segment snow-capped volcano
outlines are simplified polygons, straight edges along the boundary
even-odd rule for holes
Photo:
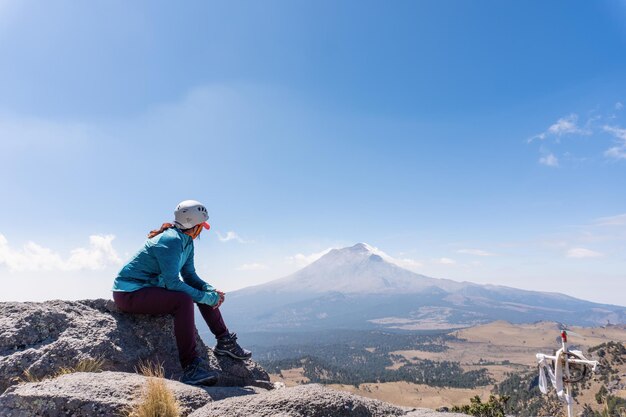
[[[432,278],[415,273],[400,267],[394,259],[383,252],[364,243],[359,243],[354,246],[332,250],[313,263],[286,277],[256,286],[244,288],[227,295],[227,302],[221,307],[234,327],[241,331],[346,328],[393,328],[409,330],[464,327],[496,320],[505,320],[515,323],[549,320],[578,325],[593,325],[626,322],[626,307],[598,304],[560,294],[522,290],[506,287]]]
[[[371,294],[382,293],[386,294],[420,292],[429,287],[435,286],[450,291],[461,289],[462,284],[451,280],[436,279],[417,274],[402,268],[395,263],[395,259],[381,251],[365,243],[358,243],[353,246],[341,249],[333,249],[316,261],[291,275],[254,288],[262,287],[266,290],[270,290],[278,292],[298,292],[302,291],[310,293],[338,292],[345,294]]]

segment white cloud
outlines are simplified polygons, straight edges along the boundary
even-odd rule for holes
[[[450,258],[443,257],[438,259],[435,262],[443,265],[451,265],[456,264],[456,262],[455,260]]]
[[[576,114],[572,114],[566,117],[561,118],[555,123],[548,128],[547,132],[551,134],[559,136],[564,134],[577,133],[583,132],[577,125],[578,117]]]
[[[617,139],[617,146],[612,147],[605,151],[604,155],[610,158],[617,159],[626,159],[626,129],[618,127],[605,125],[603,126],[603,130],[609,133]]]
[[[530,143],[537,139],[542,141],[552,137],[554,144],[560,144],[560,138],[569,135],[577,135],[582,136],[595,135],[605,131],[616,139],[613,146],[607,149],[603,153],[604,157],[617,160],[626,160],[626,129],[618,126],[598,123],[601,119],[606,123],[615,123],[611,121],[618,118],[616,112],[610,114],[589,116],[584,124],[579,125],[579,118],[577,114],[571,114],[568,116],[560,118],[543,132],[528,139],[527,142]],[[555,154],[542,147],[540,151],[539,163],[551,167],[558,167],[561,163]],[[587,158],[574,157],[571,152],[567,151],[563,152],[567,161],[583,161]],[[617,102],[614,106],[615,111],[621,111],[624,106],[621,102]],[[569,145],[576,146],[575,142]]]
[[[423,267],[423,263],[419,261],[409,258],[396,258],[389,255],[376,247],[371,246],[366,244],[366,245],[371,252],[381,257],[386,261],[394,264],[403,268],[410,269],[414,269]]]
[[[571,134],[588,135],[592,133],[589,129],[585,128],[584,129],[578,126],[578,114],[569,114],[571,115],[559,119],[545,131],[529,139],[528,142],[531,142],[535,139],[543,140],[551,136],[559,137],[565,135]]]
[[[626,213],[619,215],[599,218],[595,220],[595,224],[601,226],[619,226],[626,225]]]
[[[268,269],[267,265],[259,263],[250,263],[248,264],[244,264],[237,268],[237,270],[244,271],[253,271],[264,270]]]
[[[626,146],[617,146],[607,149],[604,153],[605,156],[610,158],[617,159],[626,159]]]
[[[393,263],[394,263],[399,266],[404,268],[411,269],[419,268],[423,267],[423,263],[419,261],[408,258],[391,258]]]
[[[461,249],[456,251],[458,252],[456,253],[478,256],[486,257],[489,256],[495,256],[495,254],[483,250],[477,249]]]
[[[368,250],[375,254],[380,256],[386,261],[407,269],[413,269],[420,268],[424,265],[422,262],[408,258],[394,258],[377,248],[367,245]],[[335,248],[331,247],[322,251],[306,255],[301,253],[288,257],[287,260],[290,263],[294,263],[300,267],[304,267],[314,262]]]
[[[319,259],[326,254],[335,248],[330,247],[320,252],[314,253],[307,255],[301,253],[288,257],[287,260],[291,263],[296,263],[299,267],[303,267],[308,265],[314,262]]]
[[[573,248],[567,251],[566,256],[569,258],[595,258],[604,256],[603,254],[595,251],[584,248]]]
[[[236,241],[240,243],[251,243],[251,241],[245,240],[239,236],[236,232],[232,231],[228,231],[225,236],[220,233],[221,232],[216,232],[218,238],[221,242]]]
[[[541,157],[540,156],[539,163],[540,163],[547,166],[554,167],[558,167],[559,165],[558,159],[554,154],[550,153]]]
[[[602,129],[610,133],[615,137],[619,139],[619,140],[626,141],[626,129],[614,126],[605,125]]]
[[[89,237],[90,247],[73,249],[67,259],[63,259],[61,255],[48,248],[41,246],[34,242],[28,242],[20,249],[11,248],[6,237],[0,234],[0,265],[5,265],[11,272],[34,271],[48,271],[55,270],[62,271],[93,270],[102,269],[111,264],[116,265],[121,264],[121,260],[112,246],[114,235],[93,235]]]

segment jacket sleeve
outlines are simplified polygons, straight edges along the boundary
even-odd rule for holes
[[[163,238],[154,244],[152,249],[160,268],[159,285],[170,290],[183,292],[187,294],[196,302],[200,301],[205,293],[195,288],[180,280],[179,275],[179,262],[183,251],[182,242],[178,239]]]
[[[183,266],[181,270],[181,274],[183,279],[185,283],[196,289],[203,291],[208,291],[215,289],[210,285],[201,279],[197,274],[195,270],[194,261],[194,249],[192,245],[191,251],[188,258]]]

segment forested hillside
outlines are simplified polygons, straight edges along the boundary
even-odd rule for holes
[[[431,352],[441,352],[447,349],[445,341],[454,339],[453,336],[439,334],[425,335],[377,332],[354,332],[340,336],[335,340],[322,338],[313,343],[298,344],[292,343],[266,348],[258,347],[259,351],[256,355],[257,359],[269,372],[279,374],[284,370],[303,367],[303,375],[312,382],[358,385],[362,383],[405,381],[442,387],[470,388],[486,385],[492,382],[485,369],[464,371],[458,362],[425,360],[416,358],[412,360],[390,352],[409,349]]]
[[[255,357],[269,372],[287,380],[352,386],[366,394],[374,394],[371,383],[381,386],[389,383],[406,382],[418,387],[428,386],[456,392],[457,398],[462,389],[475,389],[475,393],[492,393],[499,399],[506,399],[503,407],[507,414],[523,417],[542,415],[559,415],[563,408],[554,391],[545,396],[538,390],[538,372],[531,359],[527,365],[486,357],[476,360],[458,362],[459,346],[466,346],[468,353],[481,347],[451,334],[433,332],[417,334],[413,333],[394,333],[378,331],[342,331],[336,332],[274,334],[256,338]],[[573,387],[573,395],[578,409],[587,417],[623,417],[626,410],[626,348],[623,342],[606,342],[583,349],[588,357],[598,360],[600,365],[595,373]],[[499,376],[492,372],[500,367],[509,370]],[[461,403],[468,403],[474,394],[468,392]],[[448,407],[456,404],[443,402],[441,406]],[[506,352],[507,346],[500,346]]]

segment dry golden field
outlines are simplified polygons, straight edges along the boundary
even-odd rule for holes
[[[465,370],[487,368],[492,378],[497,382],[503,381],[507,373],[523,370],[536,369],[535,353],[551,353],[560,347],[560,332],[558,324],[546,322],[517,325],[501,321],[450,332],[461,341],[447,342],[448,350],[441,352],[428,352],[413,350],[392,352],[401,355],[410,361],[425,359],[440,361],[446,360],[459,362]],[[346,391],[404,406],[434,408],[468,403],[470,398],[477,394],[484,399],[488,398],[492,385],[474,389],[440,388],[406,382],[362,383],[358,388],[350,385],[328,385],[335,389]],[[626,325],[590,328],[571,327],[569,339],[571,345],[580,347],[583,351],[592,346],[611,341],[626,343]],[[272,381],[281,381],[290,386],[308,382],[301,368],[282,371],[282,375],[271,374]],[[593,383],[591,388],[578,399],[582,402],[592,403],[600,385]],[[398,363],[395,367],[402,365]]]

